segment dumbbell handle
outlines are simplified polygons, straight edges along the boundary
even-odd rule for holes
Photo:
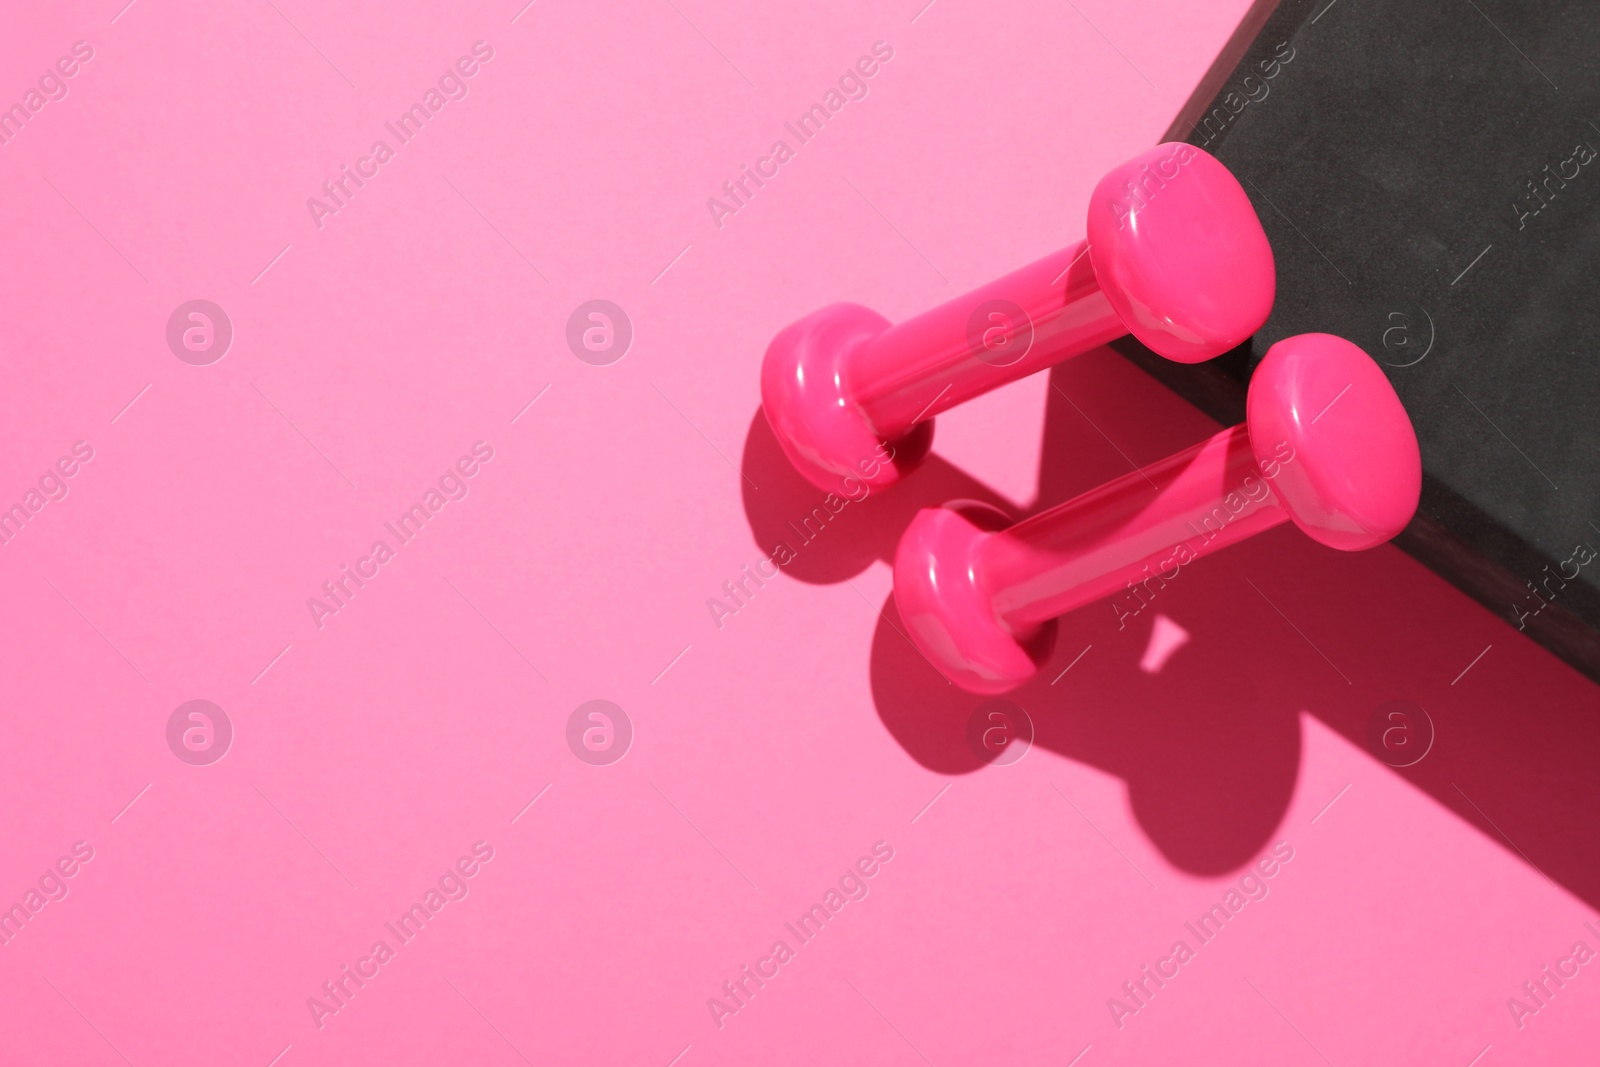
[[[1159,584],[1176,577],[1176,567],[1291,520],[1258,467],[1245,424],[1239,424],[1154,464],[1128,474],[983,539],[975,551],[973,570],[982,575],[998,618],[1018,633],[1155,576]],[[1228,504],[1242,502],[1236,512]]]
[[[876,431],[886,439],[898,438],[918,423],[1006,383],[1025,377],[1126,334],[1128,329],[1107,300],[1095,276],[1086,242],[1080,241],[959,298],[887,329],[862,346],[847,366],[846,395],[852,396]],[[1025,311],[1032,330],[1032,344],[1020,360],[1002,367],[984,359],[985,348],[974,346],[968,330],[974,311],[990,300],[1007,300]],[[996,340],[1002,350],[1022,324],[1014,322]]]

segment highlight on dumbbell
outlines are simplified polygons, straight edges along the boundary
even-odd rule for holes
[[[1275,343],[1253,375],[1247,395],[1247,422],[1007,528],[1005,516],[986,505],[958,502],[919,511],[903,535],[894,562],[894,597],[907,630],[922,653],[955,684],[977,694],[1000,694],[1028,682],[1050,651],[1056,617],[1145,581],[1175,579],[1178,567],[1290,520],[1315,540],[1340,550],[1363,550],[1396,537],[1414,515],[1422,487],[1420,454],[1412,424],[1384,372],[1356,345],[1329,334],[1303,334]]]
[[[929,450],[932,416],[979,395],[1131,333],[1152,350],[1178,362],[1195,363],[1214,357],[1242,343],[1266,321],[1276,292],[1273,253],[1247,195],[1226,167],[1203,150],[1181,143],[1164,143],[1111,170],[1098,184],[1088,202],[1087,239],[897,326],[860,304],[832,304],[786,327],[770,342],[761,371],[762,404],[767,418],[787,457],[808,480],[822,489],[848,492],[858,484],[880,489],[898,480]],[[896,457],[894,463],[870,463],[885,443]]]

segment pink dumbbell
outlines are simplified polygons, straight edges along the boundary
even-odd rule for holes
[[[846,478],[878,489],[893,483],[927,453],[933,416],[971,398],[1080,354],[1130,332],[1148,347],[1174,361],[1194,364],[1240,345],[1266,321],[1276,292],[1272,251],[1246,193],[1227,169],[1208,153],[1187,144],[1165,143],[1110,171],[1090,196],[1086,240],[896,327],[866,307],[847,303],[832,304],[785,328],[774,338],[763,361],[761,384],[764,411],[785,453],[806,478],[823,490],[852,492]]]
[[[1420,454],[1411,422],[1383,371],[1358,346],[1330,334],[1304,334],[1272,346],[1251,380],[1245,422],[1140,471],[1131,473],[1003,530],[1006,517],[983,505],[959,504],[920,510],[901,538],[894,563],[894,595],[901,615],[916,645],[949,679],[970,692],[1005,693],[1029,680],[1050,648],[1055,617],[1141,582],[1166,583],[1193,560],[1290,520],[1318,542],[1342,550],[1365,549],[1389,540],[1402,530],[1416,510],[1421,486]]]

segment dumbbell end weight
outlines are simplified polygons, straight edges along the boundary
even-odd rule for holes
[[[1089,204],[1087,234],[1096,278],[1124,326],[1145,346],[1175,362],[1196,363],[1215,357],[1243,343],[1268,319],[1275,296],[1275,264],[1271,248],[1247,194],[1232,173],[1218,159],[1191,145],[1169,142],[1160,145],[1109,171],[1096,186]]]
[[[1011,524],[1009,518],[995,508],[973,501],[952,501],[938,508],[921,510],[900,541],[894,564],[894,595],[898,612],[911,631],[915,644],[940,672],[967,692],[995,695],[1011,691],[1032,678],[1054,648],[1055,621],[1017,630],[1000,620],[979,568],[973,566],[974,553],[988,535]]]
[[[1253,451],[1262,471],[1271,476],[1274,493],[1293,521],[1309,536],[1326,546],[1349,551],[1370,548],[1398,536],[1414,515],[1421,497],[1421,459],[1414,428],[1399,398],[1381,368],[1357,345],[1331,334],[1311,333],[1288,337],[1272,346],[1252,376],[1247,398],[1247,425]]]
[[[897,440],[883,441],[859,405],[847,394],[842,367],[852,353],[891,326],[880,314],[861,305],[837,303],[816,311],[783,329],[771,342],[761,369],[762,407],[781,448],[800,474],[819,488],[855,499],[863,486],[876,491],[894,483],[926,456],[932,441],[932,420],[919,424]]]

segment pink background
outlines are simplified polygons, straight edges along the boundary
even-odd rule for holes
[[[1285,527],[1194,566],[1124,632],[1104,604],[1068,616],[1042,680],[1014,695],[1037,725],[1036,749],[1014,766],[981,767],[963,738],[973,699],[944,684],[896,632],[887,556],[915,506],[978,495],[1024,513],[1200,439],[1216,427],[1110,352],[1097,352],[942,417],[928,469],[848,511],[719,630],[705,603],[820,499],[782,464],[758,411],[757,368],[768,338],[802,313],[847,298],[900,320],[1077,239],[1093,181],[1158,138],[1244,13],[1245,2],[804,3],[777,10],[703,0],[416,5],[114,0],[29,10],[0,37],[0,99],[17,99],[78,39],[95,55],[0,153],[4,214],[0,503],[16,502],[79,439],[96,454],[0,553],[5,744],[0,749],[0,905],[22,898],[78,840],[95,855],[0,951],[1,1061],[22,1064],[959,1064],[1572,1062],[1592,1048],[1600,971],[1589,965],[1519,1030],[1505,1001],[1595,933],[1596,688],[1393,548],[1342,556]],[[895,58],[721,230],[704,204],[881,39]],[[495,58],[321,230],[305,205],[479,39]],[[321,630],[305,605],[479,439],[495,458]],[[1268,887],[1120,1030],[1106,1003],[1280,841],[1295,851]],[[320,1029],[306,1002],[372,945],[477,840],[495,850],[469,887]],[[1367,719],[1392,698],[1426,707],[1438,736],[1422,763],[1393,771],[1367,749]],[[572,709],[597,697],[622,706],[636,733],[627,758],[606,767],[581,763],[564,739]],[[567,316],[594,297],[621,304],[636,330],[625,359],[597,368],[567,349]],[[224,307],[236,334],[221,362],[191,367],[166,347],[167,316],[196,297]],[[221,762],[191,767],[167,748],[167,718],[192,698],[222,706],[236,733]],[[895,855],[809,945],[784,930],[878,840]],[[706,1002],[783,937],[798,953],[720,1029]],[[1159,614],[1190,634],[1155,674],[1139,668]]]

